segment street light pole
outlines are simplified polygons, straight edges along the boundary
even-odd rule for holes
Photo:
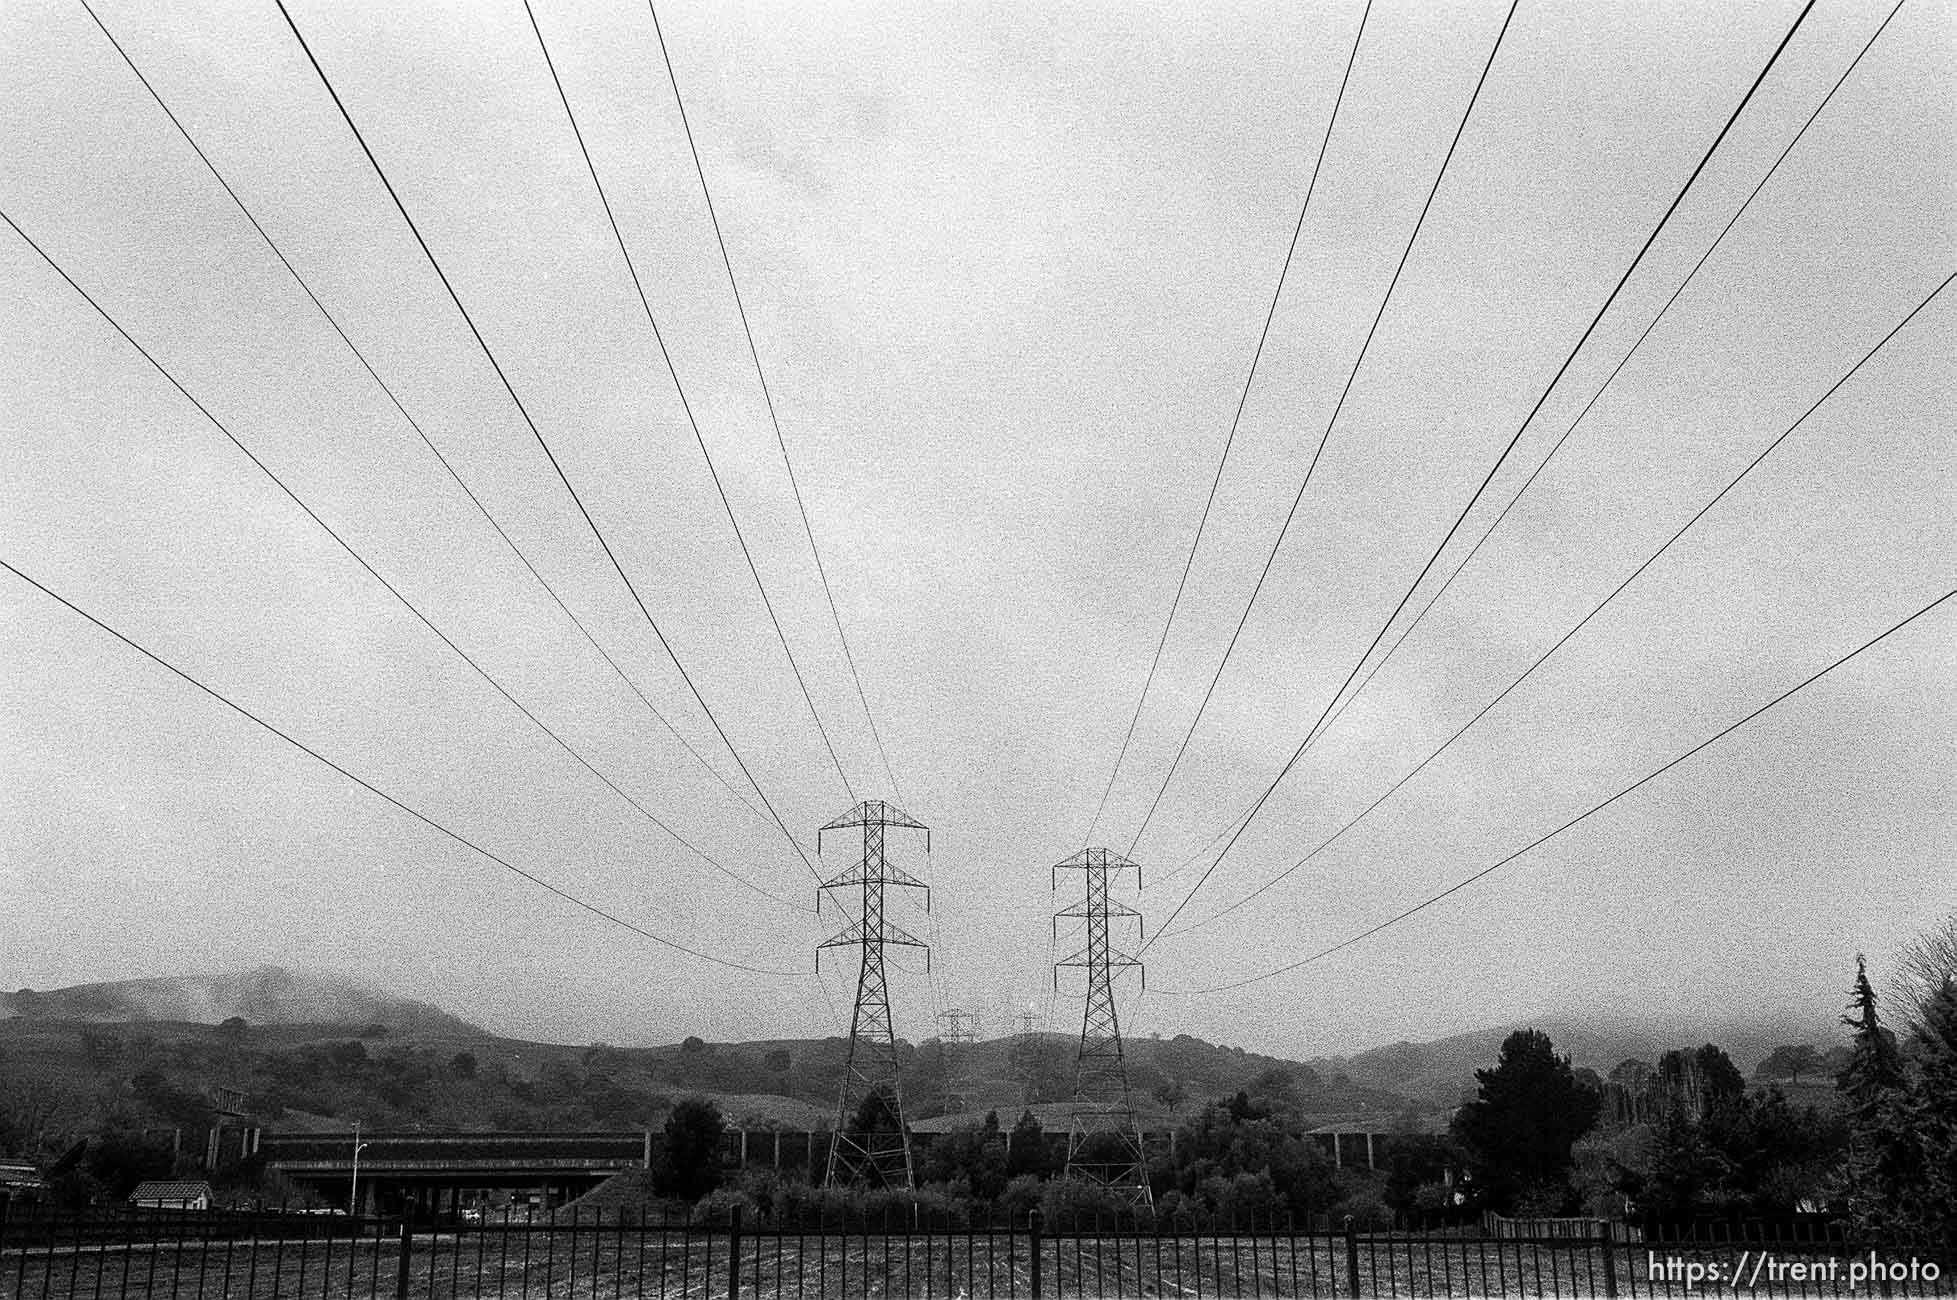
[[[353,1127],[353,1145],[352,1176],[349,1200],[349,1215],[354,1217],[358,1216],[358,1185],[360,1152],[369,1144],[360,1140],[360,1121],[356,1120]]]

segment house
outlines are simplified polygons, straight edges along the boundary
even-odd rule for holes
[[[148,1181],[140,1183],[129,1198],[130,1203],[140,1208],[191,1210],[209,1210],[213,1201],[212,1186],[205,1180],[183,1181]]]
[[[37,1197],[46,1191],[46,1184],[38,1166],[31,1162],[9,1159],[0,1159],[0,1194],[17,1199]]]

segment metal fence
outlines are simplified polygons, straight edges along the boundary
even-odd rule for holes
[[[1947,1260],[1859,1242],[1636,1245],[1594,1238],[1491,1236],[1472,1229],[1430,1234],[1303,1231],[1275,1223],[1235,1229],[1116,1231],[1085,1225],[1052,1231],[1035,1215],[1009,1226],[895,1224],[889,1219],[793,1225],[745,1222],[739,1208],[703,1222],[644,1218],[632,1213],[577,1213],[546,1219],[416,1225],[412,1220],[224,1211],[52,1216],[16,1211],[0,1222],[0,1296],[7,1300],[150,1297],[208,1300],[409,1300],[530,1297],[838,1298],[1115,1297],[1697,1297],[1744,1292],[1764,1296],[1955,1296]]]

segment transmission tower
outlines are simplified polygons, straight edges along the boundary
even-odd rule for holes
[[[979,1031],[979,1013],[958,1008],[949,1008],[935,1017],[946,1026],[940,1037],[944,1085],[943,1100],[945,1114],[962,1113],[969,1109],[973,1094],[972,1059]]]
[[[1140,963],[1110,946],[1110,918],[1133,919],[1141,930],[1141,913],[1108,897],[1108,872],[1134,868],[1140,885],[1140,866],[1118,854],[1102,848],[1087,848],[1053,868],[1055,889],[1059,869],[1082,869],[1086,874],[1086,901],[1054,914],[1055,934],[1061,919],[1084,920],[1085,947],[1055,965],[1055,988],[1061,967],[1082,967],[1087,973],[1086,1003],[1078,1052],[1065,1177],[1104,1186],[1140,1206],[1152,1206],[1139,1130],[1129,1095],[1111,974],[1116,967],[1140,967]]]
[[[854,922],[816,948],[817,972],[823,948],[860,946],[861,962],[845,1071],[825,1177],[826,1185],[861,1184],[913,1187],[911,1150],[898,1084],[898,1060],[885,973],[884,946],[891,943],[924,949],[929,969],[929,946],[885,919],[885,886],[923,889],[929,911],[929,887],[888,861],[884,852],[886,827],[924,830],[929,853],[929,829],[895,807],[882,801],[864,801],[818,830],[818,853],[824,832],[861,827],[863,855],[854,865],[818,886],[818,913],[824,890],[860,889],[860,910]]]
[[[1040,1014],[1030,1007],[1010,1013],[1014,1031],[1007,1059],[1010,1070],[1022,1086],[1021,1103],[1029,1105],[1046,1099],[1043,1095],[1047,1072],[1047,1045],[1044,1035],[1040,1033]]]

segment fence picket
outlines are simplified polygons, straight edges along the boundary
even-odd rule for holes
[[[1132,1296],[1223,1297],[1542,1296],[1604,1300],[1705,1293],[1673,1269],[1717,1263],[1729,1269],[1771,1258],[1776,1267],[1745,1280],[1743,1289],[1762,1296],[1875,1297],[1885,1292],[1880,1275],[1851,1293],[1848,1263],[1909,1256],[1908,1244],[1844,1238],[1803,1223],[1680,1224],[1663,1243],[1593,1221],[1546,1228],[1547,1221],[1494,1221],[1424,1232],[1337,1230],[1289,1219],[1241,1220],[1220,1229],[1168,1221],[1048,1220],[1035,1213],[1019,1224],[921,1213],[801,1220],[744,1207],[704,1220],[583,1209],[562,1218],[445,1221],[422,1212],[387,1218],[262,1211],[59,1213],[0,1202],[0,1295],[15,1300],[204,1296],[223,1300],[407,1300],[520,1300],[552,1296],[718,1300],[821,1300],[878,1296],[976,1300],[982,1296]],[[1952,1295],[1950,1261],[1940,1282],[1899,1278],[1885,1289],[1895,1296]],[[1787,1269],[1829,1259],[1840,1261],[1839,1278]]]

